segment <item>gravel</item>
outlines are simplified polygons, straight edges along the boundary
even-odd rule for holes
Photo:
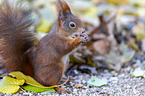
[[[124,68],[122,68],[120,72],[110,71],[105,69],[105,70],[102,69],[96,70],[96,72],[92,72],[91,74],[80,73],[79,71],[75,70],[73,71],[75,75],[76,76],[70,76],[70,78],[69,82],[61,87],[63,89],[68,90],[72,93],[70,94],[66,93],[59,93],[61,94],[55,93],[46,92],[40,93],[26,92],[20,91],[16,94],[12,94],[14,95],[12,96],[19,96],[23,95],[28,96],[39,95],[39,96],[43,95],[48,96],[109,96],[107,95],[112,96],[145,96],[145,79],[140,77],[139,78],[133,77],[132,77],[130,73],[133,68],[129,66],[130,67]],[[92,85],[87,84],[87,82],[91,77],[92,76],[97,76],[100,78],[105,78],[108,80],[108,84],[104,86],[100,87],[90,86]],[[89,67],[88,69],[92,70],[94,71],[94,68]],[[4,95],[7,96],[13,95],[11,94],[6,94]],[[65,79],[67,79],[65,75],[64,78]],[[0,95],[0,96],[3,95],[5,94],[1,94]]]

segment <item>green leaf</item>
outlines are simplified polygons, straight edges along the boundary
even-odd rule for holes
[[[88,82],[88,84],[95,86],[98,86],[99,87],[107,84],[107,80],[105,79],[99,79],[98,77],[95,76],[91,77],[91,78]]]
[[[20,86],[18,85],[23,85],[25,82],[25,80],[20,80],[16,79],[6,76],[0,81],[0,92],[5,93],[15,93],[19,90]]]
[[[55,92],[54,88],[42,88],[30,85],[25,85],[27,86],[22,86],[22,88],[24,88],[26,90],[34,92],[43,92],[47,91],[51,92]]]
[[[74,63],[79,64],[85,63],[83,62],[75,57],[76,56],[70,55],[69,60],[70,58],[70,62],[76,64]]]
[[[119,50],[119,51],[118,53],[118,47],[116,50],[115,48],[109,52],[110,53],[106,55],[105,58],[106,63],[110,69],[113,69],[117,71],[121,71],[120,70],[123,64],[125,64],[131,60],[132,60],[135,54],[135,51],[130,49],[123,41],[120,45]],[[120,54],[118,54],[119,52]]]
[[[122,53],[128,52],[129,50],[128,46],[123,42],[121,43],[119,48]]]
[[[105,59],[106,63],[110,69],[115,69],[113,70],[119,71],[121,69],[122,65],[121,60],[120,61],[121,56],[117,54],[116,55],[116,51],[110,51],[110,53],[105,56]]]
[[[132,76],[139,77],[144,77],[145,79],[145,70],[143,70],[139,67],[140,68],[136,68],[131,74]]]
[[[135,52],[136,51],[131,50],[133,51],[129,51],[123,54],[123,56],[121,56],[121,62],[123,63],[130,62],[128,61],[132,60],[133,56],[134,58]]]
[[[121,59],[121,62],[124,63],[128,62],[134,57],[135,53],[135,51],[134,50],[130,50],[128,46],[123,42],[122,42],[120,46],[120,50],[123,54],[120,59]]]

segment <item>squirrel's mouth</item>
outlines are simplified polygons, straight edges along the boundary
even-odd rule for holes
[[[79,37],[81,34],[86,32],[87,31],[83,28],[79,28],[76,32],[72,33],[71,37],[70,35],[71,38]]]

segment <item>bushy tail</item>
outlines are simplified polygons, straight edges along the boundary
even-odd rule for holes
[[[10,0],[3,0],[3,1],[0,7],[0,65],[1,69],[0,72],[5,73],[3,72],[19,71],[23,71],[25,66],[28,61],[27,58],[28,60],[27,54],[26,56],[26,51],[33,46],[33,40],[34,40],[31,28],[32,22],[30,16],[31,12],[28,10],[24,10],[22,3],[18,2],[10,2]]]

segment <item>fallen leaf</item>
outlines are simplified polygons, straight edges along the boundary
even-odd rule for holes
[[[83,61],[81,57],[77,57],[73,55],[69,55],[71,56],[68,58],[70,58],[70,62],[76,64],[84,64],[85,63],[84,59]]]
[[[94,6],[91,7],[84,12],[84,15],[86,15],[93,18],[94,17],[95,17],[97,12],[97,8]]]
[[[18,71],[14,71],[16,72],[12,72],[8,75],[10,75],[17,78],[17,79],[21,79],[26,81],[27,84],[32,85],[38,87],[45,87],[39,83],[32,78],[32,77],[25,75],[22,73]]]
[[[121,68],[123,64],[125,64],[131,60],[132,60],[135,54],[135,51],[130,49],[126,44],[122,42],[119,48],[119,51],[121,52],[117,52],[118,48],[114,50],[110,51],[110,53],[105,56],[106,60],[105,58],[106,63],[110,69],[115,69],[113,70],[119,71]]]
[[[107,53],[109,49],[109,42],[108,42],[104,40],[101,40],[94,42],[93,45],[94,50],[98,53],[102,55],[107,54]]]
[[[54,88],[42,88],[30,85],[25,85],[27,86],[22,86],[22,88],[24,88],[26,90],[34,92],[43,92],[47,91],[51,92],[55,92]]]
[[[142,41],[145,37],[145,33],[138,32],[137,34],[136,32],[137,39],[138,41]]]
[[[121,57],[121,63],[123,63],[123,64],[128,62],[134,57],[135,53],[135,51],[134,50],[130,50],[128,46],[124,43],[122,42],[120,46],[120,51],[121,51],[123,55]]]
[[[99,86],[107,85],[107,80],[105,79],[99,79],[98,77],[94,76],[92,77],[91,78],[88,82],[88,84],[95,86],[101,87]]]
[[[137,68],[132,72],[131,73],[132,76],[137,77],[144,77],[145,79],[145,70],[143,70],[139,67]]]
[[[128,41],[128,45],[132,47],[135,51],[139,51],[139,48],[135,42],[130,41],[129,43]]]
[[[37,27],[37,32],[42,32],[47,33],[51,27],[51,25],[49,21],[45,19],[41,19],[41,21],[39,25]]]
[[[120,55],[116,54],[116,52],[114,51],[112,51],[104,57],[107,59],[105,59],[106,63],[107,64],[109,69],[113,69],[117,71],[121,71],[120,70],[122,66],[122,64],[120,58],[121,58]]]
[[[127,45],[123,42],[121,43],[119,48],[122,53],[124,53],[128,51],[129,51],[129,49]]]
[[[51,3],[46,3],[47,5],[42,8],[38,9],[38,12],[41,20],[37,28],[37,32],[41,32],[48,33],[51,28],[56,21],[57,18],[56,13],[57,15],[56,10],[55,4]]]
[[[120,0],[122,1],[118,0],[106,0],[107,2],[113,4],[117,5],[122,4],[128,4],[129,2],[129,0]]]
[[[134,57],[135,53],[135,51],[129,51],[125,53],[124,53],[122,57],[121,55],[121,61],[123,64],[128,62]]]
[[[143,0],[129,0],[131,4],[141,6],[139,7],[144,6],[145,6],[145,1]]]
[[[23,79],[26,81],[26,85],[27,84],[38,87],[43,88],[53,88],[57,86],[57,85],[52,86],[48,87],[42,85],[33,79],[32,77],[25,75],[22,73],[18,71],[14,71],[16,72],[12,72],[8,75],[10,75],[17,78],[18,79]]]
[[[96,65],[91,59],[87,58],[87,60],[86,64],[92,67],[96,67]]]
[[[144,27],[144,23],[142,22],[137,22],[137,25],[136,23],[132,30],[132,32],[136,35],[137,41],[142,41],[145,37]],[[144,12],[143,11],[143,13],[144,13]]]
[[[12,94],[17,92],[19,89],[21,84],[22,86],[25,82],[25,80],[23,80],[15,79],[11,77],[6,76],[4,77],[3,78],[0,82],[0,92],[5,93],[12,93]]]

